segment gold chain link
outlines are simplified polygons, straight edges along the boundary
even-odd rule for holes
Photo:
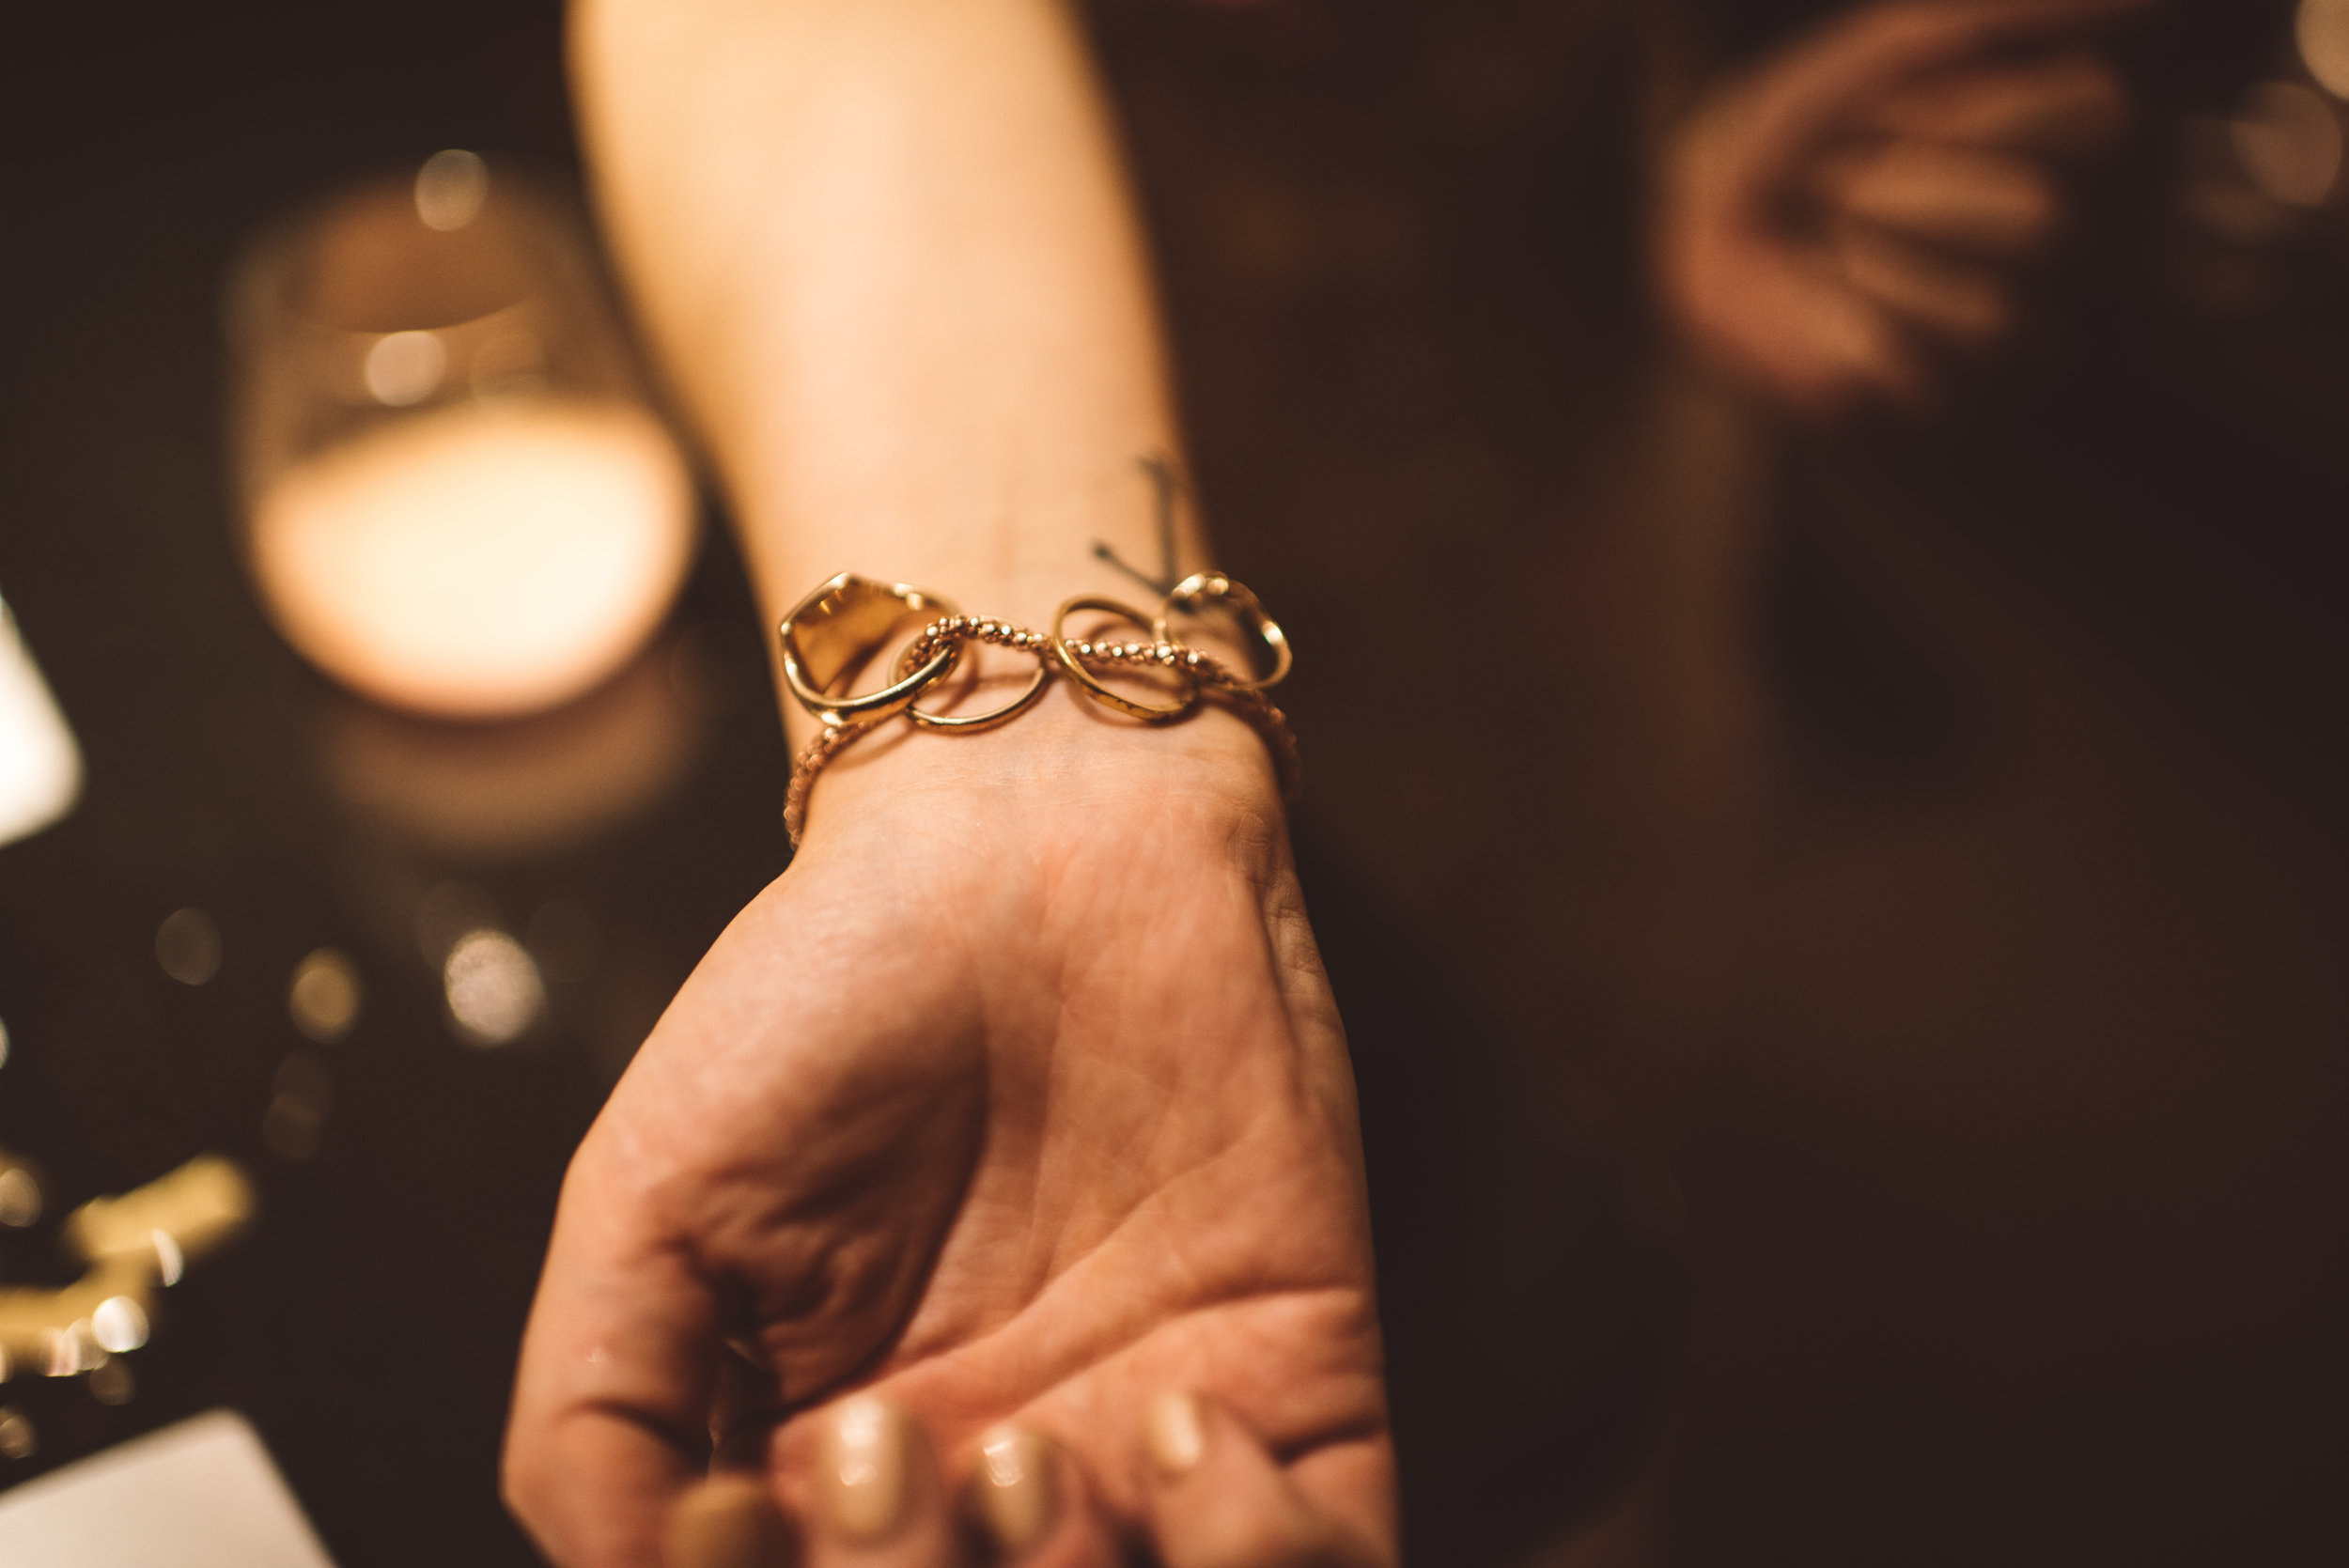
[[[925,727],[966,733],[1001,723],[1031,705],[1056,674],[1067,674],[1087,698],[1147,722],[1167,722],[1189,715],[1203,696],[1225,706],[1255,728],[1271,752],[1284,798],[1295,800],[1301,779],[1301,762],[1292,728],[1263,690],[1288,673],[1289,646],[1280,629],[1246,589],[1221,573],[1202,573],[1177,587],[1155,619],[1116,601],[1083,596],[1064,603],[1050,633],[990,617],[952,613],[928,622],[897,660],[894,692],[913,683],[910,696],[885,712],[854,713],[800,699],[825,727],[795,758],[785,803],[785,825],[795,850],[803,837],[810,793],[822,770],[856,739],[899,714]],[[958,662],[959,646],[970,641],[1031,654],[1038,660],[1038,674],[1018,698],[1000,708],[967,718],[925,713],[916,705],[921,694]],[[1167,613],[1176,605],[1193,610],[1209,598],[1229,600],[1251,619],[1252,630],[1276,656],[1273,673],[1261,680],[1243,677],[1206,652],[1166,635]],[[1092,671],[1121,667],[1171,673],[1186,686],[1182,701],[1168,705],[1141,704],[1104,686]],[[1153,629],[1148,642],[1066,638],[1060,630],[1069,613],[1091,609]],[[781,628],[787,648],[794,647],[796,611]],[[931,674],[926,682],[913,677],[926,666]]]

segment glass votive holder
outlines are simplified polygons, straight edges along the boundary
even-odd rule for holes
[[[227,302],[245,559],[268,613],[290,644],[347,687],[385,705],[448,719],[504,719],[554,707],[594,688],[624,665],[660,625],[690,564],[696,519],[692,480],[676,441],[649,405],[575,208],[524,173],[462,150],[437,153],[413,175],[356,184],[261,235],[235,271]]]

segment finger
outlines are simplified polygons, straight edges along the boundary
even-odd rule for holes
[[[2016,49],[2068,39],[2102,27],[2144,6],[2145,0],[1909,0],[1906,3],[1866,7],[1791,46],[1763,77],[1767,86],[1748,107],[1755,147],[1795,153],[1844,121],[1855,106],[1884,100],[1906,82]]]
[[[2128,96],[2115,70],[2095,55],[2074,53],[2037,62],[2019,63],[1995,70],[1952,71],[1912,82],[1877,103],[1869,118],[1874,128],[1892,135],[1955,146],[1993,147],[2062,157],[2082,157],[2108,148],[2128,123]]]
[[[1691,340],[1710,358],[1804,418],[1831,421],[1872,395],[1897,403],[1915,403],[1926,391],[1925,376],[1903,334],[1876,304],[1852,288],[1828,256],[1788,242],[1754,237],[1733,243],[1686,247],[1675,255],[1677,268],[1668,292]]]
[[[1096,1508],[1074,1461],[1059,1444],[1040,1433],[1007,1425],[989,1429],[979,1440],[976,1461],[965,1491],[967,1512],[982,1546],[983,1560],[1022,1568],[1113,1568],[1119,1558],[1116,1540]]]
[[[1812,87],[1838,89],[1842,98],[1871,96],[1886,85],[2021,52],[2072,44],[2101,33],[2130,14],[2148,9],[2153,0],[1906,0],[1902,3],[1868,6],[1828,23],[1814,37]]]
[[[583,1160],[568,1184],[524,1340],[504,1459],[504,1483],[507,1502],[549,1557],[563,1568],[655,1568],[671,1505],[707,1470],[708,1416],[715,1374],[715,1301],[684,1255],[635,1228],[635,1206],[605,1189]]]
[[[1879,305],[1822,268],[1820,276],[1804,278],[1800,289],[1787,295],[1788,313],[1750,339],[1746,373],[1772,392],[1796,414],[1828,422],[1873,399],[1901,406],[1921,406],[1931,391],[1929,375],[1898,323]]]
[[[1839,282],[1821,279],[1814,287],[1813,326],[1802,347],[1811,370],[1802,395],[1788,399],[1797,413],[1828,421],[1870,401],[1915,410],[1926,408],[1935,392],[1930,373],[1899,324],[1874,302]]]
[[[1874,148],[1840,153],[1823,161],[1816,179],[1819,195],[1831,210],[1906,238],[1989,256],[2018,256],[2043,244],[2054,230],[2061,212],[2054,182],[2030,162],[1996,153],[1901,139]]]
[[[1221,1408],[1194,1396],[1174,1393],[1153,1401],[1145,1419],[1145,1505],[1151,1539],[1165,1568],[1379,1568],[1386,1560],[1378,1549],[1317,1511],[1299,1492],[1283,1467],[1246,1427]]]
[[[794,1545],[764,1475],[730,1473],[715,1476],[684,1493],[673,1508],[665,1529],[661,1568],[792,1568]]]
[[[1991,271],[1854,224],[1844,224],[1837,230],[1833,248],[1843,276],[1854,289],[1908,327],[1958,347],[1983,349],[2005,335],[2011,325],[2011,311],[2003,286]]]
[[[959,1568],[971,1559],[928,1441],[916,1423],[894,1405],[872,1394],[857,1394],[817,1414],[798,1492],[804,1532],[806,1568]]]

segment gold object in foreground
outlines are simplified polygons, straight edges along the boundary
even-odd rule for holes
[[[1063,602],[1054,617],[1050,644],[1061,667],[1092,700],[1148,723],[1168,722],[1187,715],[1197,703],[1201,689],[1195,668],[1206,657],[1159,637],[1150,644],[1070,641],[1064,633],[1070,613],[1093,610],[1146,627],[1153,625],[1139,613],[1114,599],[1081,595]],[[1116,692],[1085,668],[1087,660],[1118,664],[1155,663],[1174,674],[1182,684],[1183,697],[1172,704],[1147,704]]]
[[[1211,696],[1250,722],[1271,749],[1285,796],[1295,797],[1299,771],[1296,742],[1284,716],[1263,693],[1289,673],[1293,657],[1284,633],[1249,589],[1221,572],[1202,572],[1181,582],[1152,616],[1114,599],[1082,595],[1063,603],[1048,634],[992,618],[963,615],[944,598],[910,585],[884,583],[845,572],[817,587],[779,626],[786,688],[825,727],[796,757],[784,808],[786,831],[795,849],[802,839],[811,786],[829,762],[863,734],[895,715],[928,729],[965,733],[998,725],[1033,704],[1055,674],[1066,675],[1087,698],[1148,724],[1177,722]],[[997,709],[965,717],[927,713],[915,706],[922,695],[956,667],[965,642],[983,642],[1036,657],[1038,671],[1019,696]],[[1168,635],[1169,617],[1177,613],[1196,614],[1220,606],[1237,614],[1265,649],[1271,669],[1258,677],[1242,677],[1207,654]],[[898,658],[890,685],[865,697],[839,694],[910,621],[922,614],[935,614]],[[1096,671],[1118,667],[1159,673],[1176,680],[1182,695],[1173,703],[1152,704],[1125,695],[1103,681]],[[1070,615],[1091,611],[1151,629],[1148,643],[1068,638],[1065,631]]]
[[[831,728],[863,720],[877,722],[907,709],[923,690],[948,673],[959,658],[960,643],[949,644],[917,669],[879,691],[859,698],[832,695],[833,690],[852,678],[898,629],[915,619],[957,613],[952,602],[906,584],[885,584],[845,572],[818,586],[786,616],[780,627],[785,680],[795,700]]]
[[[1151,624],[1154,637],[1159,643],[1170,642],[1169,615],[1175,612],[1197,614],[1217,604],[1227,607],[1245,623],[1266,649],[1270,660],[1270,671],[1258,678],[1234,683],[1259,691],[1279,684],[1291,672],[1293,652],[1280,625],[1267,613],[1253,592],[1222,572],[1207,571],[1185,579],[1168,595]]]
[[[239,1167],[222,1157],[205,1155],[132,1193],[89,1201],[67,1218],[61,1232],[66,1244],[89,1265],[81,1281],[61,1289],[0,1288],[0,1378],[25,1370],[63,1376],[94,1370],[110,1354],[132,1350],[145,1341],[155,1291],[176,1282],[190,1261],[227,1242],[250,1221],[255,1201],[251,1185]]]

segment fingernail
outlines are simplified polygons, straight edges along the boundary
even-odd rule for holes
[[[1054,1445],[1041,1435],[1001,1425],[987,1432],[980,1440],[980,1464],[974,1484],[974,1507],[982,1524],[1003,1556],[1014,1560],[1035,1548],[1050,1534],[1056,1520],[1059,1502]]]
[[[910,1432],[905,1418],[886,1403],[870,1395],[857,1395],[843,1403],[824,1425],[817,1483],[819,1511],[834,1532],[855,1544],[877,1542],[895,1531],[906,1513],[910,1491]]]
[[[790,1560],[790,1543],[783,1521],[764,1481],[752,1475],[716,1475],[684,1494],[671,1511],[664,1532],[662,1560],[666,1568],[781,1568]]]
[[[1187,1474],[1198,1465],[1205,1454],[1206,1436],[1201,1407],[1195,1397],[1188,1394],[1162,1394],[1152,1401],[1145,1417],[1145,1442],[1151,1460],[1165,1476],[1173,1479]]]

